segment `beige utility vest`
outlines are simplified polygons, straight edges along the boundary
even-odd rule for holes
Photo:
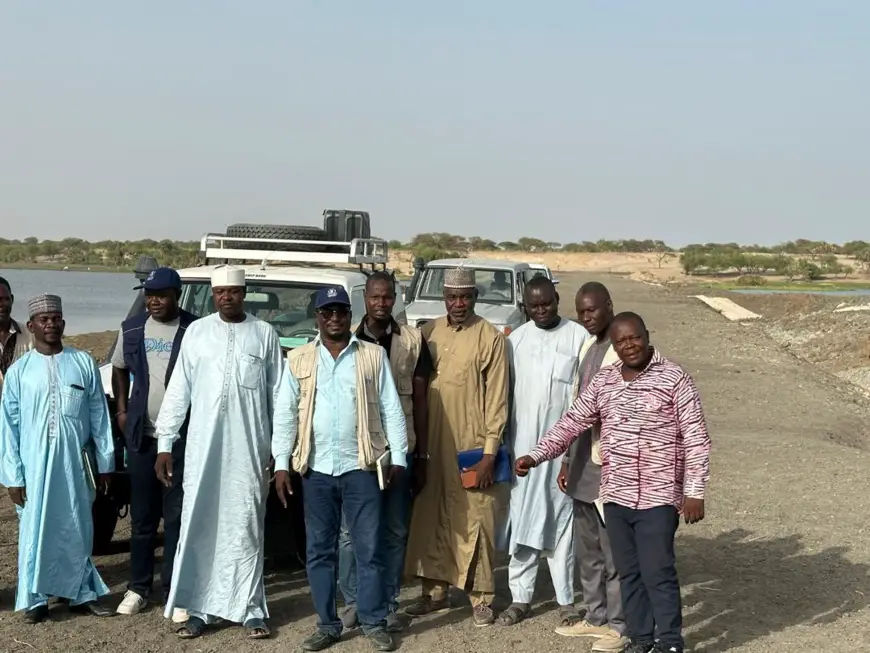
[[[357,427],[358,459],[361,469],[373,468],[377,459],[386,451],[387,445],[380,413],[379,391],[380,372],[385,352],[381,346],[358,340],[353,355],[355,359],[356,376]],[[292,455],[292,468],[301,474],[307,472],[311,446],[316,389],[316,381],[320,342],[314,341],[287,353],[288,364],[300,386],[298,418],[298,436]]]
[[[393,323],[391,344],[389,356],[390,367],[399,396],[405,419],[409,454],[414,453],[416,445],[416,434],[414,429],[413,406],[413,378],[422,345],[422,332],[418,329]],[[359,333],[361,323],[353,326],[352,333]]]

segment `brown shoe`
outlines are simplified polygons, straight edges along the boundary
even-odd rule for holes
[[[450,609],[449,596],[438,600],[434,600],[428,596],[423,596],[405,609],[405,613],[410,617],[421,617],[436,613],[448,611]]]
[[[473,608],[473,622],[476,627],[485,627],[493,625],[495,622],[495,614],[491,607],[487,605],[478,605]]]

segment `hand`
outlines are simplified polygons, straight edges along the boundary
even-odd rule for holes
[[[536,465],[533,459],[529,456],[522,456],[515,461],[515,471],[518,477],[525,477],[531,469],[535,467]]]
[[[412,471],[412,479],[411,490],[412,496],[418,496],[422,491],[426,484],[427,480],[428,461],[423,458],[416,458],[414,461]]]
[[[557,485],[560,491],[567,494],[567,483],[568,469],[569,467],[567,462],[563,462],[559,474],[557,478]]]
[[[464,471],[475,470],[477,479],[477,489],[485,489],[491,486],[493,483],[495,460],[494,454],[484,454],[479,462],[470,468],[461,470]]]
[[[12,502],[16,505],[22,508],[24,507],[27,499],[26,495],[26,491],[25,487],[8,487],[8,493]]]
[[[98,486],[98,491],[102,494],[108,494],[111,484],[112,474],[99,474],[97,486]]]
[[[172,487],[172,478],[173,472],[172,467],[172,457],[171,453],[158,453],[155,465],[155,471],[158,479],[165,487],[170,488]]]
[[[119,428],[122,433],[126,433],[127,416],[127,412],[125,411],[123,412],[118,412],[116,416],[117,423]]]
[[[288,502],[293,493],[292,485],[289,472],[285,470],[280,470],[275,473],[275,488],[279,500],[285,509],[288,508]]]
[[[704,506],[704,500],[695,498],[684,497],[682,508],[680,512],[683,516],[686,524],[693,524],[702,521],[705,515]]]

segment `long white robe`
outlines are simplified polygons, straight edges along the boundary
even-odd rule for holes
[[[82,450],[93,445],[98,473],[114,472],[114,447],[109,413],[98,370],[90,354],[66,346],[59,354],[47,356],[32,350],[22,356],[7,370],[0,412],[0,483],[7,487],[24,487],[26,492],[25,507],[17,507],[19,521],[18,582],[15,610],[27,610],[46,603],[50,596],[70,599],[73,605],[91,601],[110,592],[91,561],[93,530],[91,510],[96,493],[87,480]]]
[[[219,618],[238,623],[268,616],[263,579],[263,541],[266,501],[268,494],[272,411],[282,372],[282,354],[277,334],[272,326],[248,314],[242,323],[225,323],[217,313],[189,325],[155,426],[159,452],[170,452],[190,408],[190,420],[186,441],[181,529],[170,592],[164,615],[171,616],[175,607],[187,609],[190,615]]]
[[[509,335],[508,340],[513,390],[511,404],[508,438],[516,457],[527,454],[567,410],[575,398],[580,348],[590,336],[585,328],[575,322],[563,318],[558,326],[550,330],[541,329],[530,321]],[[546,552],[554,551],[561,537],[571,530],[574,507],[570,498],[558,489],[557,480],[562,461],[554,460],[540,465],[524,478],[517,478],[511,492],[508,525],[508,553],[514,554],[520,545]]]

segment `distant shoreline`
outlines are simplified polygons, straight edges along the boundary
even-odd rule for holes
[[[118,267],[99,265],[86,265],[59,263],[55,264],[41,262],[37,263],[29,263],[20,262],[13,264],[6,264],[0,265],[0,270],[13,270],[28,271],[32,270],[49,271],[101,272],[114,273],[133,273],[132,267]]]

